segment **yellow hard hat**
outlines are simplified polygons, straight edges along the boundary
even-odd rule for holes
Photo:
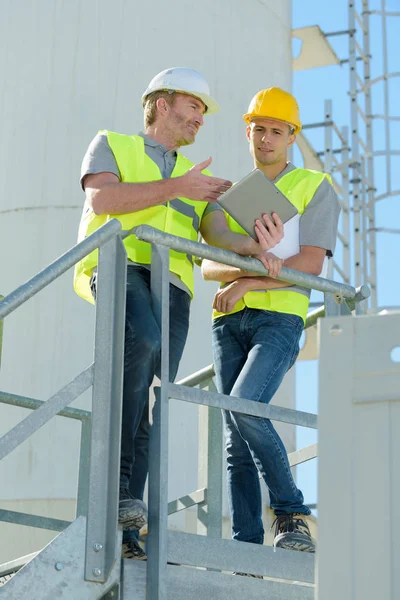
[[[242,117],[248,125],[254,118],[261,117],[275,119],[289,124],[293,126],[295,135],[299,133],[302,127],[300,120],[299,108],[296,100],[292,95],[277,87],[273,87],[259,91],[253,98],[250,103],[247,113]]]

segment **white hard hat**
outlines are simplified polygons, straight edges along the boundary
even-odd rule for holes
[[[207,106],[206,113],[208,114],[217,113],[220,109],[218,104],[210,95],[210,90],[206,79],[198,72],[192,69],[180,67],[173,67],[165,70],[157,74],[151,81],[142,96],[142,102],[144,106],[147,97],[154,92],[162,90],[171,90],[188,94],[200,99]]]

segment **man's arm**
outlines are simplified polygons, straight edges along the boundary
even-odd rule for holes
[[[239,300],[249,291],[262,290],[276,289],[279,287],[287,287],[288,283],[276,281],[268,277],[244,277],[232,282],[226,286],[216,291],[213,302],[213,308],[220,313],[227,313],[232,311]]]
[[[214,210],[203,217],[200,227],[200,232],[203,238],[208,245],[226,249],[246,256],[263,254],[276,245],[282,239],[283,233],[283,225],[278,215],[274,214],[274,223],[267,214],[263,215],[264,222],[260,219],[255,220],[255,231],[258,238],[258,243],[252,237],[232,232],[229,227],[223,210]]]
[[[256,281],[260,280],[260,284],[252,289],[274,289],[291,285],[285,282],[275,281],[270,277],[260,276],[256,274],[233,267],[208,260],[203,260],[202,265],[202,275],[205,280],[217,281],[227,283],[243,278],[250,278],[247,285],[256,285]],[[315,275],[319,275],[322,270],[324,260],[326,253],[325,249],[312,246],[301,246],[299,253],[283,261],[280,261],[280,265],[292,269]],[[274,277],[278,277],[280,273],[279,265],[274,265],[273,273]]]
[[[114,173],[104,172],[86,175],[83,182],[88,204],[97,215],[106,214],[124,214],[139,211],[168,201],[180,196],[202,201],[216,202],[220,195],[231,186],[231,181],[205,175],[201,171],[207,168],[211,162],[211,158],[195,166],[184,175],[180,177],[144,183],[122,183]]]
[[[270,290],[289,287],[293,285],[283,281],[277,281],[271,277],[259,276],[252,276],[248,273],[243,275],[235,280],[231,280],[229,284],[219,289],[216,293],[213,302],[213,308],[221,313],[228,313],[232,311],[239,300],[248,292],[258,290]],[[326,251],[325,249],[313,247],[301,247],[300,252],[284,261],[284,265],[290,268],[317,275],[321,272]],[[214,269],[213,264],[220,268],[224,266],[214,263],[206,268]],[[279,276],[280,267],[276,276]]]

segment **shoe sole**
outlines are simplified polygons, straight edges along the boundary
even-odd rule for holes
[[[147,555],[140,557],[138,557],[134,555],[128,555],[124,553],[122,553],[121,556],[121,558],[130,560],[145,561],[147,560]]]
[[[120,512],[118,522],[122,526],[123,530],[140,530],[143,526],[147,524],[147,514],[140,512],[133,513],[132,511],[127,511],[126,513]]]
[[[256,575],[247,573],[239,572],[233,572],[232,574],[236,576],[243,576],[251,578],[259,579],[263,580],[263,576]]]
[[[289,539],[288,535],[285,539],[278,540],[274,542],[274,547],[287,550],[292,550],[304,552],[315,553],[315,543],[311,540],[304,539],[304,537],[300,535],[292,534]]]

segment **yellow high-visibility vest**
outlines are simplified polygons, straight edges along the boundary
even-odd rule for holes
[[[86,202],[79,227],[78,242],[88,236],[111,219],[116,218],[120,221],[124,230],[128,230],[141,224],[147,224],[162,231],[191,240],[197,241],[200,223],[208,202],[190,200],[180,196],[169,202],[127,214],[115,215],[96,215]],[[120,174],[120,181],[127,183],[150,182],[163,179],[158,166],[145,153],[143,137],[136,135],[129,136],[108,131],[103,131],[107,136],[109,145],[114,155]],[[98,264],[98,250],[96,250],[76,264],[74,276],[74,288],[77,294],[92,303],[94,303],[89,284],[93,269]],[[193,298],[194,284],[192,256],[170,250],[170,271],[176,274],[187,287]],[[151,245],[131,235],[124,239],[124,244],[128,258],[135,263],[144,264],[151,264]],[[177,159],[171,178],[182,176],[193,167],[193,163],[177,152]],[[202,173],[210,175],[205,169]]]
[[[305,322],[309,303],[309,298],[303,294],[288,289],[280,290],[264,290],[247,292],[236,304],[233,310],[229,313],[220,313],[214,310],[213,318],[235,313],[243,310],[246,306],[250,308],[299,315]],[[311,201],[317,189],[325,178],[332,182],[329,175],[316,171],[297,168],[280,178],[275,185],[290,201],[298,210],[299,215],[303,214],[307,206]],[[242,227],[229,215],[225,212],[230,230],[244,235],[248,235]],[[297,236],[297,243],[299,238],[299,227],[300,218],[297,218],[297,228],[291,228],[291,235]],[[275,249],[271,249],[272,254]]]

